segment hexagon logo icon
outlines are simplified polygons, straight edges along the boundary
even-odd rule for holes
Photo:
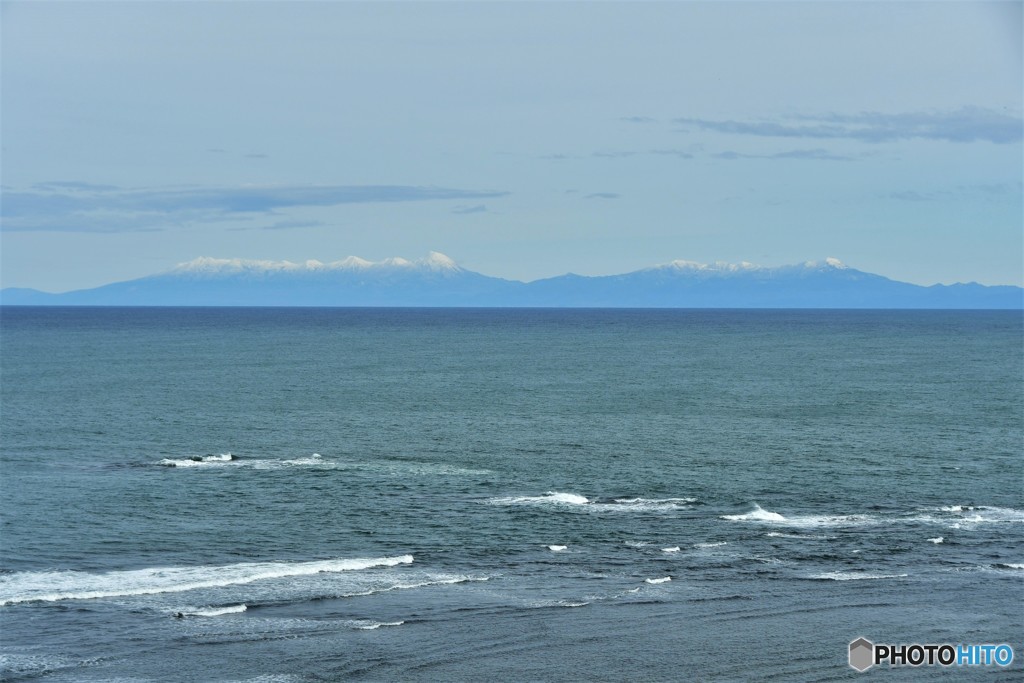
[[[862,637],[860,637],[849,643],[849,665],[859,672],[864,672],[873,665],[873,643]]]

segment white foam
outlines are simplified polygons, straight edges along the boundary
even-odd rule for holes
[[[542,496],[525,496],[496,498],[491,500],[492,504],[505,505],[534,505],[538,504],[547,505],[573,506],[578,505],[587,505],[590,501],[585,497],[577,494],[558,492],[548,492]]]
[[[161,465],[173,467],[185,467],[222,466],[226,463],[236,461],[235,457],[230,453],[225,454],[202,456],[192,456],[188,458],[180,459],[175,459],[165,458],[160,461]]]
[[[503,505],[548,505],[569,508],[583,508],[595,511],[608,512],[665,511],[678,509],[696,501],[696,499],[686,498],[651,499],[641,498],[624,498],[616,499],[612,502],[598,502],[578,494],[572,493],[550,491],[541,496],[515,496],[495,498],[490,500],[490,504]]]
[[[667,553],[675,553],[680,551],[680,547],[678,546],[673,546],[675,547],[671,547],[661,548],[662,552]]]
[[[215,608],[207,608],[181,611],[182,614],[192,616],[213,617],[231,614],[235,614],[245,612],[248,607],[244,604]]]
[[[748,521],[771,522],[787,522],[786,518],[781,514],[764,510],[755,502],[753,510],[747,513],[734,515],[725,515],[720,518],[733,521]]]
[[[778,513],[765,510],[755,503],[753,510],[747,513],[734,515],[725,515],[720,518],[732,521],[737,521],[776,524],[785,526],[813,528],[819,527],[863,526],[879,523],[878,519],[863,515],[806,515],[786,517]]]
[[[726,546],[728,542],[723,541],[719,542],[696,543],[694,547],[704,549],[716,547]]]
[[[36,601],[47,602],[184,592],[194,590],[253,583],[262,580],[361,570],[413,563],[412,554],[393,557],[322,560],[305,562],[281,562],[243,563],[223,566],[161,567],[99,573],[70,571],[28,572],[0,575],[0,606]]]
[[[311,465],[316,466],[323,465],[325,462],[319,453],[313,453],[310,457],[298,458],[280,461],[281,465],[288,466],[307,466]]]
[[[671,577],[667,576],[666,577],[656,578],[651,578],[645,579],[645,582],[649,584],[659,584],[668,582],[672,580]]]
[[[672,510],[687,507],[693,503],[698,501],[694,498],[675,498],[657,499],[635,498],[623,498],[614,500],[614,504],[597,504],[597,506],[603,509],[618,510],[628,510],[645,511],[652,510],[657,511]]]
[[[547,548],[554,552],[558,552],[565,551],[568,547],[565,545],[548,545]]]
[[[0,677],[7,681],[6,674],[26,675],[36,675],[76,665],[80,662],[64,656],[32,653],[0,653]]]
[[[820,580],[849,581],[850,580],[871,580],[888,579],[905,578],[909,574],[876,574],[864,572],[851,571],[847,572],[837,571],[813,575],[809,578]]]
[[[357,621],[348,622],[349,627],[359,630],[375,630],[382,627],[395,627],[403,625],[405,621],[387,622]]]
[[[932,543],[935,544],[940,544],[944,542],[944,537],[939,536],[939,537],[930,538],[926,539],[927,541]]]
[[[954,519],[961,523],[1024,523],[1024,510],[992,506],[953,505],[937,508],[942,512],[957,515]],[[926,517],[923,521],[935,521],[948,522],[948,519],[935,519]]]

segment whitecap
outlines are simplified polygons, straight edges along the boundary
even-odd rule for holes
[[[747,513],[732,515],[725,515],[720,518],[732,521],[747,521],[770,522],[787,522],[786,518],[781,514],[765,510],[755,503],[753,510]]]
[[[636,498],[620,498],[611,503],[597,504],[597,506],[605,509],[614,510],[659,511],[672,510],[689,507],[693,503],[697,502],[697,498],[672,498],[658,499]]]
[[[810,576],[809,578],[817,580],[831,580],[838,581],[861,580],[870,580],[889,579],[904,578],[909,575],[905,573],[899,574],[882,574],[854,571],[837,571],[833,572],[827,572]]]
[[[384,627],[395,627],[403,625],[405,621],[387,622],[376,622],[365,620],[357,620],[355,621],[347,622],[347,625],[357,630],[375,630]]]
[[[575,506],[586,505],[591,502],[586,497],[572,493],[555,492],[551,491],[541,496],[521,496],[494,498],[490,502],[497,505],[548,505]]]
[[[691,498],[668,498],[664,499],[624,498],[615,499],[611,502],[600,502],[575,493],[550,491],[541,496],[512,496],[493,498],[489,502],[496,505],[534,505],[562,507],[568,509],[584,509],[603,512],[661,512],[675,510],[697,501]]]
[[[938,537],[930,538],[926,539],[927,541],[932,543],[935,544],[940,544],[944,543],[944,537],[940,536]]]
[[[188,616],[215,617],[224,615],[241,613],[247,611],[247,605],[242,604],[233,606],[202,608],[197,608],[189,610],[181,610],[180,614]]]
[[[714,542],[698,543],[694,545],[695,548],[704,549],[720,547],[728,544],[724,540],[719,542]]]
[[[649,584],[659,584],[668,582],[672,580],[670,576],[658,578],[648,578],[644,581]]]
[[[941,512],[950,513],[957,516],[953,518],[962,523],[1019,523],[1024,522],[1024,510],[994,506],[983,506],[955,505],[938,508]],[[948,517],[946,520],[934,520],[930,519],[927,521],[948,521]]]
[[[232,462],[236,462],[237,458],[230,453],[202,456],[192,456],[187,458],[177,459],[165,458],[161,460],[159,464],[170,467],[199,467],[222,466],[227,463]]]
[[[47,602],[172,593],[253,583],[264,580],[328,573],[354,571],[413,563],[413,555],[390,557],[320,560],[304,562],[277,562],[247,563],[219,566],[159,567],[98,573],[82,572],[73,570],[25,572],[0,575],[0,606],[37,601]]]
[[[663,548],[661,549],[663,553],[676,553],[680,551],[680,547],[678,546],[672,546],[674,547],[669,547]]]
[[[548,545],[547,548],[554,552],[558,552],[565,551],[568,547],[565,545]]]
[[[781,514],[763,509],[756,502],[752,511],[743,514],[725,515],[720,518],[725,520],[776,524],[794,527],[825,527],[864,526],[878,523],[877,519],[864,515],[805,515],[786,517]]]

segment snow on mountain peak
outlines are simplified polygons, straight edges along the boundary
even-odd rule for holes
[[[326,264],[318,260],[312,259],[297,264],[286,260],[278,261],[233,258],[227,259],[208,257],[199,257],[188,262],[178,264],[171,272],[180,275],[219,275],[249,273],[292,272],[296,273],[309,272],[342,271],[377,269],[416,269],[437,272],[458,272],[462,269],[449,257],[439,252],[431,251],[426,258],[411,261],[401,257],[392,257],[376,262],[353,256]]]
[[[828,257],[822,261],[808,261],[803,264],[807,268],[831,268],[843,270],[850,268],[838,259],[832,257]]]
[[[696,271],[715,272],[719,273],[726,272],[733,272],[753,270],[759,269],[761,267],[745,261],[736,264],[720,261],[708,264],[692,261],[678,259],[654,268]]]
[[[442,253],[435,251],[430,251],[426,259],[418,262],[430,270],[437,272],[442,272],[453,273],[462,271],[462,269],[453,259]]]

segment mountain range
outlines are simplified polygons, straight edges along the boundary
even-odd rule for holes
[[[0,290],[0,303],[7,305],[415,307],[596,307],[619,308],[896,308],[919,309],[1024,309],[1024,288],[1013,286],[984,286],[977,283],[921,286],[854,269],[833,258],[780,267],[763,267],[744,262],[705,264],[680,260],[624,274],[605,276],[564,275],[528,282],[501,279],[466,270],[441,253],[435,252],[415,262],[396,257],[373,263],[353,256],[333,263],[197,258],[167,272],[94,288],[53,294],[31,289],[11,288]]]

